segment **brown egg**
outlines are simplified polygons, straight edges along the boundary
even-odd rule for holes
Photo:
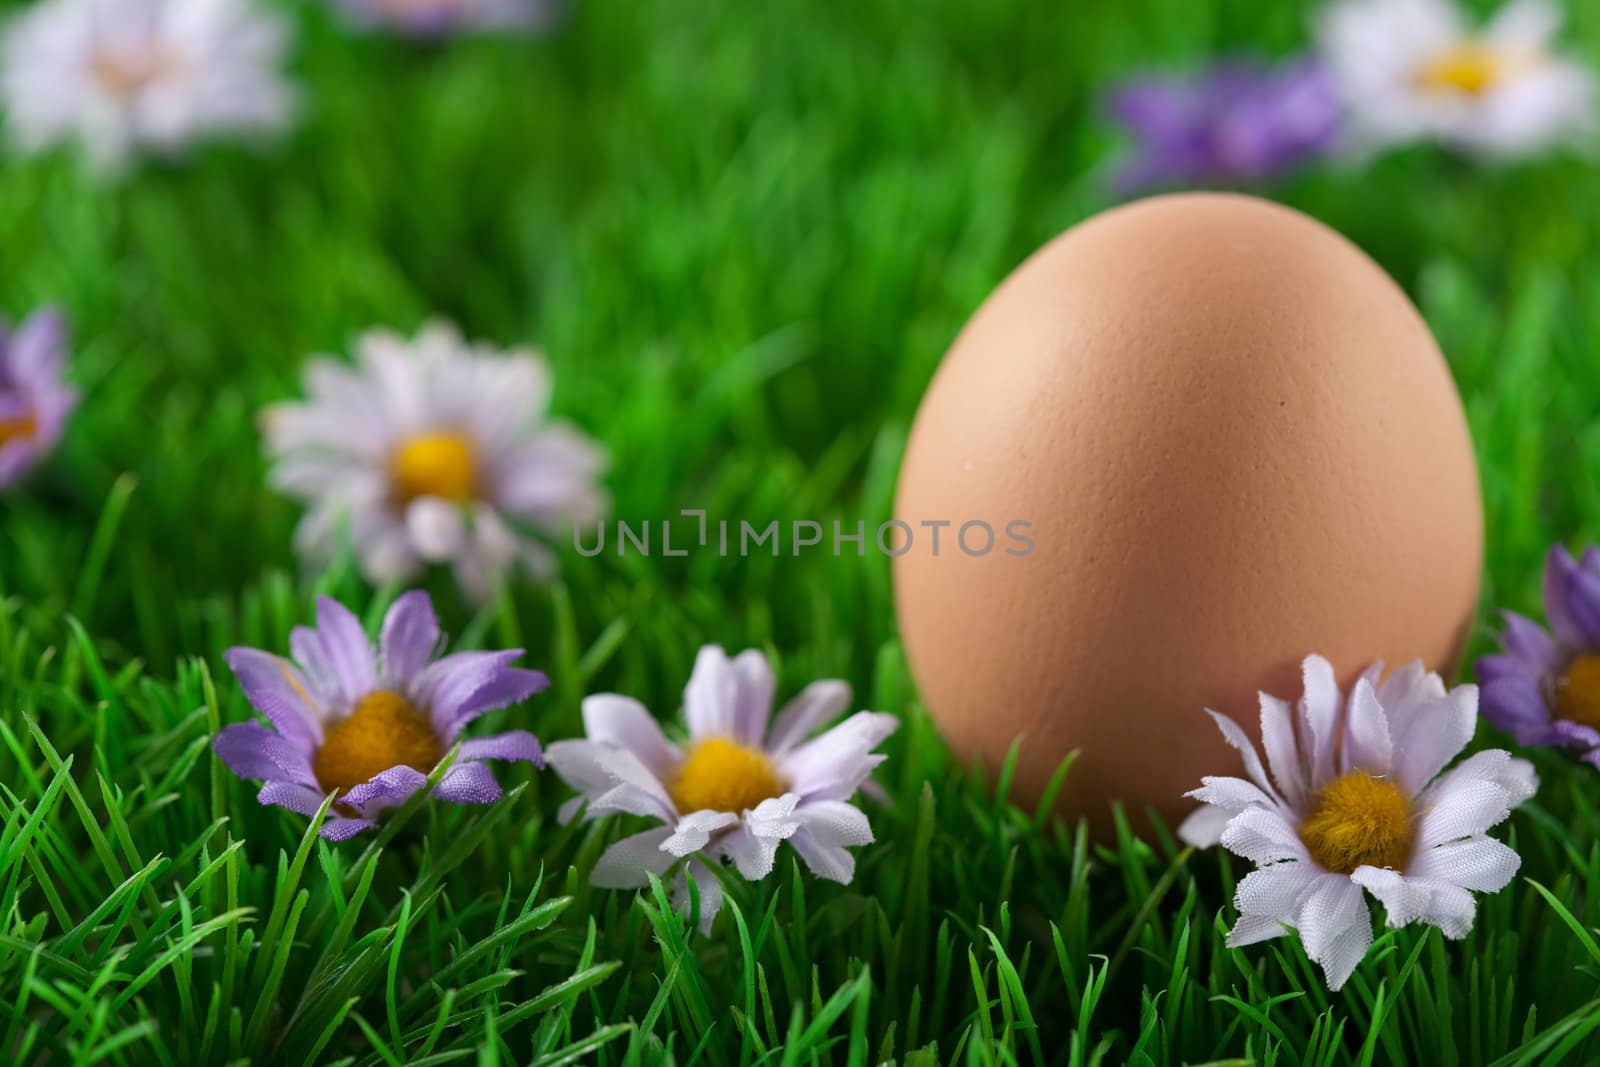
[[[893,571],[900,628],[920,691],[958,760],[996,768],[1020,734],[1016,796],[1033,802],[1067,753],[1080,750],[1058,809],[1105,831],[1111,801],[1156,808],[1170,824],[1193,807],[1182,795],[1207,774],[1239,774],[1240,764],[1202,708],[1228,712],[1256,733],[1257,690],[1298,698],[1300,660],[1313,651],[1329,657],[1346,684],[1377,657],[1395,666],[1415,658],[1449,673],[1458,661],[1474,610],[1482,561],[1482,503],[1468,427],[1446,363],[1414,306],[1378,265],[1340,235],[1296,211],[1241,195],[1188,194],[1155,198],[1108,211],[1063,234],[1020,266],[975,314],[946,357],[921,404],[900,475],[895,512],[911,536]]]

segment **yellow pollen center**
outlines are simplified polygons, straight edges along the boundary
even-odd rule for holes
[[[169,72],[176,66],[175,60],[164,50],[157,49],[147,53],[132,51],[111,52],[102,50],[92,57],[91,66],[94,76],[105,90],[117,96],[130,96]]]
[[[669,790],[673,800],[682,813],[704,810],[735,813],[754,808],[763,801],[783,794],[783,785],[771,763],[762,752],[723,738],[711,738],[694,745]]]
[[[391,473],[394,499],[402,506],[420,497],[430,496],[456,502],[467,502],[475,497],[477,484],[477,460],[472,444],[463,434],[450,432],[418,434],[404,441],[391,458]]]
[[[26,440],[32,438],[37,432],[37,425],[35,417],[30,414],[14,418],[0,418],[0,447],[14,440]]]
[[[1456,92],[1471,95],[1478,95],[1493,87],[1505,75],[1507,63],[1504,56],[1478,44],[1466,43],[1441,54],[1425,65],[1417,74],[1416,81],[1422,89],[1438,92]]]
[[[1555,690],[1555,704],[1558,717],[1600,729],[1600,655],[1585,655],[1574,660],[1557,682]]]
[[[326,729],[323,743],[314,756],[312,770],[323,791],[343,791],[368,781],[378,773],[400,765],[409,766],[425,774],[430,772],[443,756],[444,748],[426,716],[398,694],[382,690],[373,692],[358,702],[349,716]]]
[[[1314,860],[1328,871],[1347,875],[1363,865],[1401,870],[1410,857],[1414,836],[1410,799],[1394,780],[1376,777],[1364,771],[1352,771],[1329,782],[1315,797],[1311,815],[1301,824],[1299,835]]]

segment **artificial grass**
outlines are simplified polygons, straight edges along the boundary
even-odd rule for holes
[[[250,713],[219,656],[235,643],[277,648],[325,590],[375,618],[396,590],[365,590],[347,563],[314,581],[297,578],[289,540],[297,509],[266,490],[254,412],[295,392],[299,362],[377,323],[408,330],[435,314],[498,344],[538,342],[556,370],[556,407],[609,446],[616,515],[638,523],[704,507],[713,519],[883,521],[905,432],[926,379],[965,318],[1014,264],[1058,231],[1106,205],[1113,138],[1096,113],[1105,82],[1144,64],[1192,62],[1229,47],[1280,53],[1301,43],[1308,7],[1176,0],[1016,7],[982,0],[834,5],[584,0],[551,37],[424,46],[344,36],[317,5],[298,5],[306,114],[296,136],[265,153],[220,146],[101,187],[59,156],[0,167],[0,303],[13,314],[56,300],[74,319],[73,374],[87,396],[61,451],[27,488],[0,501],[0,1058],[21,1063],[711,1063],[1588,1063],[1600,1048],[1600,866],[1593,771],[1538,752],[1543,791],[1508,823],[1525,866],[1460,944],[1420,927],[1384,934],[1343,993],[1330,995],[1291,938],[1235,952],[1222,946],[1237,865],[1126,837],[1107,848],[1004,801],[944,748],[916,700],[895,635],[887,561],[849,556],[565,556],[561,580],[473,611],[436,578],[429,583],[457,644],[523,646],[556,686],[494,721],[554,739],[576,735],[584,692],[625,691],[670,716],[700,643],[766,647],[780,660],[785,695],[817,676],[848,677],[861,704],[903,716],[882,776],[891,803],[868,808],[878,835],[849,888],[816,881],[790,861],[759,885],[729,881],[730,906],[707,939],[650,895],[590,890],[584,873],[623,824],[559,828],[552,813],[568,791],[551,775],[501,771],[513,791],[491,810],[404,810],[374,838],[329,847],[216,763],[208,735]],[[1537,611],[1537,570],[1547,542],[1592,537],[1599,508],[1600,258],[1592,166],[1572,158],[1485,169],[1422,149],[1310,173],[1273,191],[1366,246],[1416,298],[1453,363],[1476,439],[1489,521],[1484,603]],[[1600,8],[1574,4],[1571,45],[1600,62]],[[1490,645],[1485,611],[1472,650]]]

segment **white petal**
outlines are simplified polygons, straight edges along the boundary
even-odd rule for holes
[[[1240,752],[1245,769],[1251,781],[1276,803],[1282,801],[1268,779],[1255,747],[1243,729],[1233,720],[1208,708],[1206,712],[1218,726],[1228,744]]]
[[[1417,795],[1470,740],[1476,725],[1478,691],[1476,685],[1463,685],[1447,693],[1445,697],[1416,707],[1404,732],[1396,735],[1394,767],[1399,782],[1409,795]]]
[[[405,513],[405,522],[411,545],[421,558],[434,562],[452,560],[460,554],[466,542],[466,527],[463,512],[459,505],[436,497],[420,497],[410,502]]]
[[[673,900],[674,906],[681,912],[687,915],[690,904],[688,877],[692,876],[699,895],[700,917],[698,927],[701,934],[709,936],[716,915],[720,912],[724,899],[724,892],[720,881],[708,867],[698,861],[691,861],[685,865],[676,882]]]
[[[1362,894],[1362,888],[1346,876],[1331,873],[1320,876],[1303,895],[1295,925],[1309,958],[1321,966],[1330,990],[1340,989],[1364,956],[1372,941],[1371,917]]]
[[[1337,684],[1331,664],[1321,656],[1312,655],[1303,660],[1302,671],[1304,690],[1299,709],[1307,730],[1312,750],[1307,764],[1310,771],[1310,785],[1313,789],[1335,777],[1335,756],[1341,733],[1340,722],[1344,701]]]
[[[811,872],[819,877],[847,885],[853,878],[856,863],[854,855],[841,846],[824,844],[816,839],[808,830],[802,829],[789,839],[790,844]]]
[[[732,710],[734,738],[745,745],[759,746],[763,743],[771,713],[776,681],[769,661],[764,653],[754,649],[746,649],[733,658],[731,667],[735,680],[735,698]]]
[[[843,713],[851,701],[851,689],[847,682],[829,679],[815,682],[808,686],[782,709],[775,721],[766,741],[767,750],[774,754],[781,754],[801,743],[818,729]]]
[[[1263,941],[1282,936],[1290,932],[1288,927],[1277,918],[1266,916],[1241,915],[1226,937],[1226,945],[1231,948],[1243,947]]]
[[[1248,808],[1238,814],[1228,823],[1221,836],[1221,844],[1230,851],[1260,866],[1291,860],[1309,862],[1309,855],[1295,831],[1278,811],[1262,808]]]
[[[1562,13],[1558,6],[1548,0],[1510,0],[1494,16],[1484,28],[1483,36],[1487,41],[1511,51],[1521,53],[1541,53],[1554,38],[1562,23]]]
[[[1436,926],[1451,939],[1463,938],[1470,930],[1475,912],[1475,904],[1470,893],[1460,887],[1413,877],[1392,870],[1363,866],[1351,874],[1351,880],[1367,889],[1386,907],[1388,926],[1397,928],[1415,922],[1421,922]]]
[[[591,884],[600,888],[623,889],[637,889],[648,885],[648,874],[660,876],[667,872],[677,859],[662,850],[662,845],[672,833],[671,827],[658,827],[622,839],[611,845],[596,862],[591,877]]]
[[[733,709],[737,694],[737,682],[733,674],[731,662],[722,648],[708,644],[699,650],[691,676],[684,693],[684,712],[691,736],[696,739],[719,737],[730,738],[734,736]]]
[[[821,801],[804,804],[795,812],[795,818],[819,843],[829,846],[863,846],[873,843],[874,836],[867,816],[851,804],[835,801]]]
[[[1439,845],[1422,851],[1409,866],[1406,874],[1411,877],[1446,883],[1481,892],[1497,892],[1508,884],[1520,866],[1520,857],[1513,849],[1499,841],[1486,837],[1476,837]]]
[[[1478,835],[1505,819],[1511,810],[1506,790],[1496,782],[1463,780],[1443,788],[1431,788],[1421,799],[1423,810],[1419,820],[1417,847],[1426,849],[1445,842]]]
[[[1259,694],[1261,737],[1267,763],[1274,781],[1285,802],[1292,807],[1298,807],[1306,797],[1308,790],[1291,707],[1287,702],[1264,692]]]
[[[654,774],[663,780],[669,778],[682,763],[683,753],[666,739],[657,721],[642,704],[631,698],[615,694],[596,694],[584,698],[581,705],[585,734],[591,741],[629,750]]]
[[[740,818],[736,813],[702,810],[683,816],[677,823],[673,833],[663,843],[661,847],[675,856],[681,857],[705,848],[710,842],[713,834],[739,824]]]
[[[1297,915],[1296,904],[1311,884],[1322,873],[1310,863],[1285,862],[1258,869],[1249,873],[1237,886],[1234,899],[1235,906],[1243,915],[1264,916],[1285,922],[1291,922]]]
[[[1278,805],[1254,784],[1241,778],[1229,777],[1204,776],[1202,786],[1184,795],[1200,802],[1220,807],[1235,813],[1249,807],[1256,806],[1277,809]]]
[[[766,877],[774,869],[776,853],[782,838],[761,836],[753,832],[749,826],[742,826],[727,836],[719,845],[719,850],[732,861],[742,877],[750,881],[758,881]]]
[[[1369,680],[1362,678],[1354,687],[1348,705],[1346,731],[1339,755],[1345,771],[1360,769],[1381,777],[1389,775],[1391,768],[1392,748],[1387,717]]]
[[[881,761],[881,757],[872,754],[872,750],[898,728],[898,720],[890,714],[863,711],[856,713],[828,731],[776,758],[775,763],[789,783],[791,790],[806,798],[819,797],[825,793],[832,799],[840,799],[841,786],[858,784],[864,772]]]
[[[1211,805],[1203,805],[1188,815],[1178,827],[1177,833],[1180,840],[1196,848],[1208,848],[1219,843],[1225,828],[1237,812]]]

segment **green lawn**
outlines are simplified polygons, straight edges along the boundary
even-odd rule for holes
[[[626,824],[556,825],[567,790],[552,774],[501,770],[512,793],[491,810],[428,807],[370,837],[330,847],[221,766],[207,748],[212,731],[251,713],[219,654],[235,643],[278,649],[324,591],[377,618],[398,589],[366,589],[349,563],[310,584],[290,551],[297,507],[267,490],[255,412],[292,394],[306,354],[344,351],[363,328],[453,318],[474,338],[542,346],[556,372],[556,408],[608,446],[616,515],[637,522],[704,507],[713,518],[886,520],[904,438],[921,392],[949,341],[993,286],[1035,246],[1106,205],[1117,138],[1099,116],[1103,86],[1128,70],[1249,46],[1281,54],[1304,40],[1300,5],[1149,0],[1084,3],[585,0],[552,36],[424,47],[346,35],[313,4],[301,5],[302,126],[274,151],[211,147],[181,166],[145,165],[114,186],[90,181],[63,155],[0,166],[0,306],[13,316],[58,301],[74,321],[72,374],[86,396],[56,459],[0,506],[0,1055],[28,1063],[786,1063],[1592,1063],[1600,1052],[1600,850],[1593,770],[1536,753],[1544,789],[1507,824],[1525,866],[1459,944],[1423,927],[1384,933],[1347,988],[1331,996],[1292,938],[1233,952],[1222,947],[1238,863],[1128,839],[1104,849],[995,795],[942,743],[915,697],[895,632],[886,559],[565,556],[558,585],[517,589],[482,611],[433,582],[443,622],[462,647],[523,646],[555,687],[492,722],[554,740],[578,734],[581,695],[614,689],[670,716],[700,644],[767,647],[781,663],[781,696],[825,675],[850,679],[862,705],[902,715],[881,779],[893,801],[868,808],[879,837],[848,888],[810,878],[787,851],[764,883],[729,882],[730,907],[704,938],[649,895],[589,889],[586,870]],[[1491,605],[1538,612],[1538,573],[1547,543],[1595,537],[1600,505],[1600,198],[1593,163],[1572,157],[1487,169],[1423,149],[1315,171],[1273,191],[1366,247],[1414,295],[1452,362],[1476,437],[1488,512],[1488,568],[1474,654],[1490,646]],[[1600,6],[1575,4],[1568,42],[1600,63]]]

